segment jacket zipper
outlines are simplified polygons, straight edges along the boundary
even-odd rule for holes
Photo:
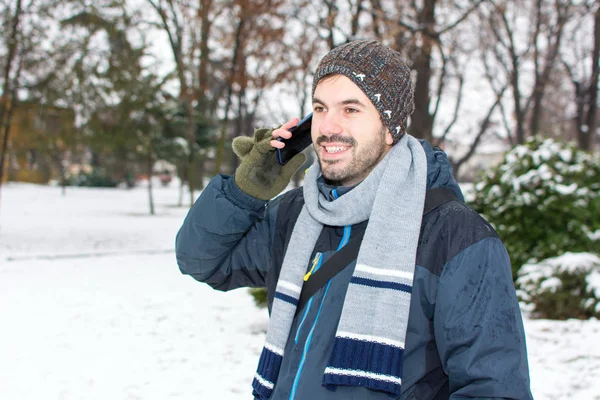
[[[313,272],[316,272],[320,267],[322,263],[322,253],[317,253],[313,262],[312,268],[310,270],[304,277],[304,281],[307,281]],[[302,319],[298,327],[294,343],[297,344],[301,330],[311,306],[313,297],[311,297],[305,307],[305,311],[304,311]]]
[[[303,352],[289,397],[289,400],[294,400],[295,398],[298,385],[306,359],[314,331],[319,318],[324,301],[331,283],[331,281],[329,281],[325,288],[325,290],[321,300],[317,314],[307,337],[304,347]],[[349,241],[351,230],[351,226],[345,226],[343,236],[338,246],[337,251],[338,251]],[[303,319],[298,329],[295,340],[295,344],[297,342],[301,327],[307,314],[312,302],[312,297],[307,304]],[[321,261],[319,259],[318,267],[320,267]],[[335,194],[337,199],[337,194],[334,190],[334,196]]]

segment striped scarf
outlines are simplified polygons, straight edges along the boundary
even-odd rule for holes
[[[323,384],[329,387],[340,385],[364,387],[399,395],[401,390],[403,357],[415,263],[426,189],[427,161],[422,145],[413,137],[404,135],[367,177],[351,191],[333,201],[328,201],[317,189],[317,180],[321,172],[317,161],[307,172],[303,189],[305,202],[293,230],[277,284],[266,341],[259,360],[258,370],[253,381],[254,396],[261,400],[268,399],[272,394],[279,372],[309,261],[323,225],[336,226],[352,225],[369,220],[357,259],[356,266],[347,291],[330,358],[324,373]]]

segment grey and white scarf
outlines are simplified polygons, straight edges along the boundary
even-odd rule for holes
[[[303,189],[305,202],[293,230],[276,289],[267,336],[253,384],[254,395],[262,400],[270,397],[274,388],[302,288],[303,280],[314,248],[323,226],[347,226],[369,220],[357,259],[356,266],[346,294],[331,356],[322,383],[329,387],[340,385],[357,386],[399,394],[402,380],[402,365],[417,249],[423,212],[427,177],[427,163],[425,153],[419,141],[405,134],[366,178],[350,192],[330,202],[317,188],[317,179],[321,174],[318,162],[312,165],[306,175]]]

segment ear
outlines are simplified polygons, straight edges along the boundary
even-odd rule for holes
[[[387,130],[386,128],[385,140],[387,145],[392,146],[394,141],[391,133],[388,128]]]

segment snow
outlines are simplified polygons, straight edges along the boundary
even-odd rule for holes
[[[543,278],[547,278],[558,272],[566,272],[571,273],[582,272],[589,273],[600,268],[600,258],[594,254],[590,253],[574,253],[568,252],[560,256],[544,260],[537,264],[529,264],[525,265],[520,269],[523,276],[531,274],[533,279]],[[534,277],[532,276],[537,274],[538,276]]]
[[[157,216],[148,216],[147,193],[142,187],[130,190],[68,188],[66,196],[60,196],[60,188],[18,184],[3,186],[0,213],[0,399],[38,400],[175,399],[250,399],[250,385],[263,343],[267,320],[266,310],[258,310],[245,289],[222,294],[179,273],[173,249],[175,235],[187,211],[186,207],[177,207],[178,186],[155,188]],[[594,346],[600,336],[600,321],[554,321],[525,319],[533,393],[537,400],[567,399],[582,400],[600,399],[600,346]]]
[[[559,184],[555,185],[555,188],[558,193],[564,196],[568,196],[574,193],[578,190],[578,186],[577,183],[573,183],[570,185],[565,185]],[[577,193],[585,194],[585,192],[579,192]]]
[[[600,241],[600,229],[599,229],[594,232],[589,231],[588,236],[589,238],[594,241]]]
[[[537,320],[526,320],[527,343],[533,395],[535,400],[558,399],[583,400],[595,400],[600,399],[600,384],[597,380],[600,376],[600,348],[597,344],[600,337],[600,320],[593,319],[586,321],[575,320],[561,321]]]
[[[590,273],[586,278],[586,282],[587,282],[589,288],[594,291],[595,296],[600,299],[600,270],[595,270]]]
[[[142,188],[132,190],[70,189],[63,198],[58,188],[23,185],[3,186],[0,214],[0,399],[206,399],[210,398],[233,399],[248,398],[248,391],[262,346],[268,318],[265,311],[257,309],[245,289],[222,294],[179,273],[173,250],[175,235],[188,209],[177,207],[178,187],[156,188],[157,216],[148,216],[147,192]]]
[[[562,282],[559,278],[555,277],[550,277],[542,282],[540,285],[540,289],[544,291],[548,291],[555,292],[562,287]]]
[[[571,274],[581,272],[586,274],[587,290],[594,293],[595,297],[600,298],[600,258],[594,254],[590,253],[574,253],[568,252],[560,256],[543,260],[536,264],[526,264],[521,268],[518,281],[521,286],[531,291],[535,286],[536,282],[541,282],[539,287],[541,291],[550,291],[554,292],[562,287],[562,281],[554,275],[561,273],[566,272]],[[588,299],[593,302],[595,299]]]

